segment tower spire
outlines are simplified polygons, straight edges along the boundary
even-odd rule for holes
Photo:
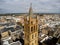
[[[32,2],[30,5],[29,11],[29,15],[32,15]]]

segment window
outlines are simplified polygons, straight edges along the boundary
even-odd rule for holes
[[[34,45],[34,43],[31,44]]]
[[[36,31],[38,27],[37,26],[36,24]]]
[[[34,36],[32,34],[32,40]]]
[[[32,24],[33,24],[32,20],[31,23]]]
[[[29,43],[27,44],[29,45]]]
[[[34,25],[34,29],[35,31],[35,27]]]
[[[36,44],[36,39],[35,42]]]
[[[38,36],[38,33],[35,33],[35,38],[39,37]]]
[[[31,27],[31,33],[33,31],[33,27]]]
[[[26,44],[29,45],[29,43]]]

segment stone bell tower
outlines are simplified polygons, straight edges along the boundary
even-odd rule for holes
[[[34,19],[34,17],[31,16],[33,16],[32,9],[32,5],[31,3],[29,10],[29,16],[25,16],[24,21],[24,37],[25,35],[24,40],[24,45],[38,45],[38,24],[37,15]]]

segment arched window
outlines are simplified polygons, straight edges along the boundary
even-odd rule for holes
[[[33,27],[31,27],[31,33],[33,31]]]
[[[32,35],[32,40],[34,37],[34,35]]]
[[[34,43],[31,44],[34,45]]]

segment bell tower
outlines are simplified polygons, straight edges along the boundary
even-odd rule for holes
[[[38,45],[38,24],[37,15],[34,19],[33,15],[32,10],[32,5],[31,3],[29,10],[29,16],[25,16],[24,21],[24,45]]]

